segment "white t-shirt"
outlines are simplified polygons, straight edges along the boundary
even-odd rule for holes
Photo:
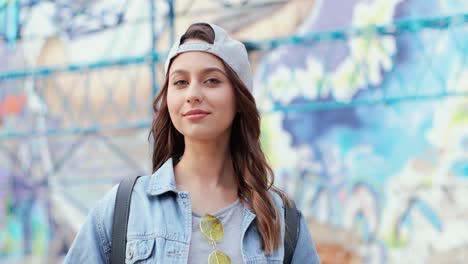
[[[224,235],[221,241],[216,244],[216,249],[222,251],[230,257],[233,264],[243,263],[241,248],[241,236],[242,232],[241,230],[243,214],[243,206],[239,199],[237,201],[215,213],[213,215],[221,221],[224,231]],[[202,216],[192,212],[192,235],[190,243],[188,263],[191,264],[201,264],[208,263],[208,257],[214,250],[212,246],[202,233],[199,226]]]

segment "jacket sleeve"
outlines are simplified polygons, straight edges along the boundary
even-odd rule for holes
[[[82,226],[76,236],[64,260],[64,264],[79,264],[83,263],[104,264],[110,263],[110,253],[111,245],[110,241],[113,215],[115,202],[116,191],[117,187],[115,187],[109,192],[98,202],[96,207],[91,210]]]
[[[292,262],[294,264],[301,264],[305,263],[312,264],[320,264],[320,259],[318,255],[314,244],[312,238],[311,234],[305,220],[304,216],[300,212],[300,231],[295,251],[293,255]]]

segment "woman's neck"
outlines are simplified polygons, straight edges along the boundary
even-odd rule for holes
[[[219,142],[194,142],[186,140],[185,149],[184,153],[175,169],[176,179],[177,186],[183,189],[192,189],[201,187],[211,189],[237,189],[237,185],[228,143],[223,144]]]
[[[222,145],[210,143],[204,146],[197,144],[191,144],[186,142],[184,153],[179,162],[174,169],[177,189],[181,191],[188,191],[190,195],[192,211],[200,215],[212,214],[231,204],[238,199],[238,189],[229,148]]]

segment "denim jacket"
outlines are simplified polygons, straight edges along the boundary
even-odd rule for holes
[[[140,177],[136,183],[132,195],[130,213],[128,223],[126,251],[126,264],[159,263],[187,263],[192,229],[192,214],[190,197],[188,192],[178,191],[176,187],[172,159],[170,159],[152,175]],[[76,237],[64,261],[65,264],[102,263],[110,263],[111,236],[113,216],[117,185],[105,195],[91,211]],[[284,247],[282,246],[277,250],[267,255],[261,250],[261,241],[255,219],[255,213],[244,207],[242,224],[241,247],[244,263],[283,263]],[[320,262],[309,231],[303,216],[300,215],[300,232],[292,263],[301,264],[307,263],[315,264]],[[277,206],[282,209],[283,204],[281,198],[274,192],[270,191]],[[282,236],[284,236],[284,218],[281,223]]]

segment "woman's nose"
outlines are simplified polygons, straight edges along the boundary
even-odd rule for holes
[[[191,84],[189,88],[188,86],[188,92],[186,100],[187,103],[198,103],[202,102],[203,98],[202,89],[201,85],[197,84]]]

